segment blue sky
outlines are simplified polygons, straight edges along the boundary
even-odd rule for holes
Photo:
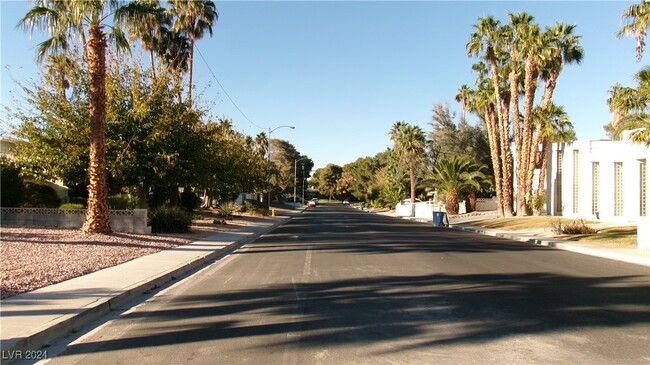
[[[635,61],[635,41],[627,38],[618,39],[614,36],[620,26],[622,10],[633,2],[624,1],[608,2],[592,1],[556,2],[503,1],[457,2],[429,1],[411,2],[393,1],[371,2],[313,2],[309,1],[273,2],[216,1],[220,16],[211,39],[207,36],[196,44],[208,63],[196,53],[194,77],[198,92],[204,99],[214,102],[212,114],[230,116],[238,130],[250,135],[283,125],[294,125],[296,129],[280,128],[271,137],[288,140],[302,153],[313,159],[317,168],[332,163],[343,165],[365,156],[373,156],[390,146],[388,132],[393,123],[400,120],[419,125],[428,133],[433,103],[447,102],[460,113],[460,107],[453,99],[462,83],[473,85],[476,78],[470,67],[477,59],[467,57],[465,47],[478,17],[492,15],[506,23],[508,12],[527,11],[542,27],[559,21],[577,25],[576,34],[581,35],[585,56],[581,65],[566,67],[560,77],[554,98],[555,102],[564,106],[581,140],[607,138],[602,127],[610,118],[606,103],[608,89],[616,82],[632,86],[634,73],[648,63],[647,55],[640,64]],[[3,1],[1,5],[1,24],[2,106],[11,105],[10,92],[17,92],[6,67],[17,80],[28,80],[36,71],[34,46],[43,38],[38,34],[28,35],[14,27],[29,8],[29,2]],[[214,80],[210,68],[229,95],[250,121],[241,114]],[[7,121],[3,114],[3,130]]]

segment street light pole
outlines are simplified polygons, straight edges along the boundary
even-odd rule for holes
[[[294,183],[293,202],[294,203],[293,206],[295,210],[296,202],[296,197],[297,177],[297,162],[303,160],[307,158],[308,157],[303,157],[299,159],[294,159]],[[304,202],[305,201],[301,202],[304,203]]]
[[[276,130],[282,128],[286,128],[295,129],[295,126],[284,125],[271,129],[270,127],[267,140],[267,177],[268,207],[268,211],[271,212],[271,189],[270,177],[271,155],[271,151],[270,147],[271,133]]]
[[[305,187],[304,174],[304,165],[305,164],[301,165],[302,169],[302,177],[301,181],[302,193],[302,200],[304,204]]]

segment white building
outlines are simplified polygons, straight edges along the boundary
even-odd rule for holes
[[[575,218],[594,219],[630,223],[638,222],[648,217],[647,183],[650,175],[647,168],[647,162],[650,158],[650,149],[639,143],[629,142],[629,133],[624,135],[622,141],[599,140],[595,141],[576,141],[572,143],[554,143],[549,156],[546,184],[548,188],[546,210],[549,214]]]

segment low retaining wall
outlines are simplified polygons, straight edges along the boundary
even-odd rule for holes
[[[497,204],[496,197],[492,197],[494,198],[477,198],[476,205],[476,211],[493,211],[497,210]]]
[[[5,226],[34,227],[82,228],[86,209],[61,209],[39,208],[0,208],[0,225]],[[141,234],[151,234],[151,227],[147,225],[147,209],[137,209],[133,210],[110,210],[110,226],[113,231],[125,232]]]

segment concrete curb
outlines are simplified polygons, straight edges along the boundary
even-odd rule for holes
[[[26,351],[39,349],[48,344],[70,333],[79,331],[85,326],[95,321],[116,309],[142,295],[188,273],[205,264],[231,252],[288,222],[292,217],[277,217],[281,220],[259,231],[251,233],[231,242],[220,249],[211,252],[187,262],[183,262],[159,273],[155,276],[133,284],[120,293],[97,298],[92,304],[72,313],[63,315],[56,320],[38,328],[31,334],[25,337],[9,339],[1,342],[2,352],[1,364],[8,364],[19,359],[6,358],[13,354],[26,353]]]

